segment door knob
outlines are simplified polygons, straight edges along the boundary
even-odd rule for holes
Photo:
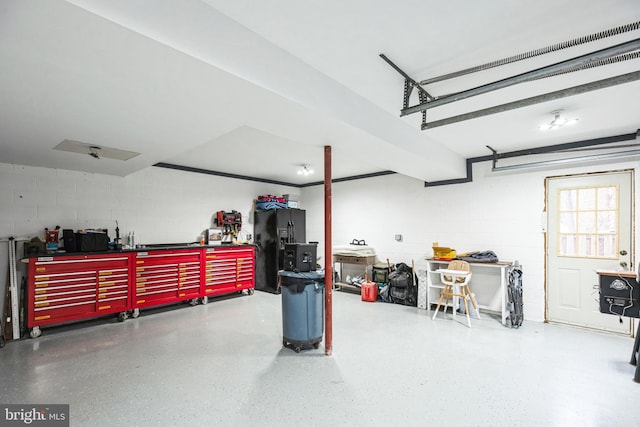
[[[628,263],[624,261],[622,261],[621,263],[620,261],[620,266],[624,269],[626,269],[628,265]]]
[[[621,249],[620,253],[619,251],[620,255],[624,256],[627,255],[627,251],[623,249],[622,251]]]

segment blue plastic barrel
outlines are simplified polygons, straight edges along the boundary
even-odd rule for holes
[[[324,329],[324,272],[313,271],[298,273],[291,271],[278,271],[281,289],[283,334],[283,345],[293,349],[297,352],[308,347],[318,348],[321,341]]]

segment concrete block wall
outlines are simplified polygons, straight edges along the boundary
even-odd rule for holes
[[[300,192],[297,188],[152,167],[124,177],[0,163],[0,237],[44,236],[44,228],[59,225],[63,228],[77,229],[90,228],[108,228],[111,239],[115,237],[116,219],[123,238],[129,231],[135,231],[137,243],[178,243],[198,241],[201,233],[212,225],[215,212],[236,210],[242,213],[244,223],[242,237],[253,233],[253,214],[255,197],[262,194],[296,194]],[[8,248],[7,243],[0,243],[0,304],[4,301],[7,272]],[[17,256],[23,256],[20,249]]]
[[[247,229],[251,233],[253,202],[258,195],[266,193],[292,193],[292,187],[274,185],[151,167],[137,173],[124,177],[16,165],[0,164],[0,236],[44,235],[44,228],[59,225],[63,228],[108,228],[111,237],[115,236],[116,219],[122,235],[134,230],[139,243],[184,242],[196,241],[203,230],[211,226],[215,212],[219,210],[237,210],[241,212]]]

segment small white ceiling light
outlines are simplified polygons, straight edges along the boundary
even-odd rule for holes
[[[550,113],[555,117],[550,122],[539,125],[539,129],[542,131],[553,130],[558,129],[564,126],[568,125],[572,125],[578,122],[579,118],[574,118],[568,119],[562,116],[561,114],[563,110],[556,110]]]
[[[302,165],[301,165],[297,172],[298,175],[301,175],[308,176],[314,173],[313,169],[311,169],[308,165],[304,164]]]

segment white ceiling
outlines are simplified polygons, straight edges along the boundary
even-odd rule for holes
[[[535,2],[448,0],[345,1],[273,0],[264,3],[251,0],[67,0],[2,0],[0,12],[0,162],[95,172],[124,176],[159,162],[299,184],[322,180],[323,146],[332,145],[334,178],[391,170],[426,181],[464,177],[466,158],[490,154],[487,144],[501,152],[635,132],[640,126],[637,102],[640,92],[639,81],[422,131],[420,113],[400,118],[404,79],[378,56],[383,53],[418,81],[639,21],[640,3],[636,0],[539,0]],[[432,109],[428,113],[428,122],[638,70],[640,59],[521,84]],[[464,90],[639,37],[638,30],[548,55],[426,86],[435,97]],[[121,161],[53,150],[63,139],[142,153],[128,161]],[[580,118],[578,125],[552,132],[539,132],[537,125],[552,118],[550,112],[558,108]],[[298,165],[307,163],[319,173],[305,178],[295,174]]]

